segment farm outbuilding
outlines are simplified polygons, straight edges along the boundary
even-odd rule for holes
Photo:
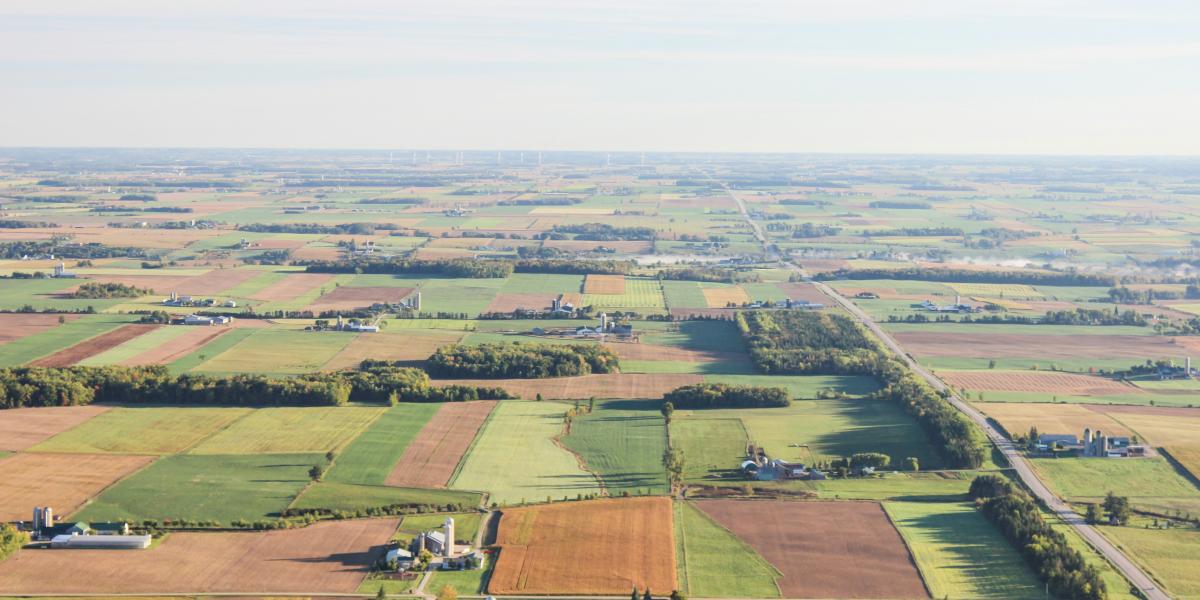
[[[148,535],[64,535],[56,535],[51,541],[51,548],[62,549],[144,549],[150,546],[152,538]]]

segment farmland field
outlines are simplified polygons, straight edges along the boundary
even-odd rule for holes
[[[505,401],[498,404],[469,451],[461,468],[448,485],[454,490],[485,490],[490,492],[492,500],[503,505],[527,501],[539,501],[549,498],[574,498],[580,494],[600,494],[600,488],[595,476],[579,467],[577,458],[554,441],[563,431],[563,418],[568,405],[550,402]]]
[[[926,589],[914,562],[899,534],[879,504],[871,502],[818,502],[719,500],[702,500],[694,503],[700,510],[743,540],[783,574],[777,583],[784,598],[927,598]]]
[[[745,543],[688,502],[678,501],[674,506],[676,552],[679,573],[678,578],[681,590],[688,594],[699,597],[731,597],[777,598],[781,594],[775,580],[782,574]]]
[[[593,413],[576,417],[571,427],[571,433],[560,440],[565,447],[578,455],[586,468],[599,476],[608,494],[619,495],[623,492],[660,494],[669,492],[661,457],[666,449],[666,430],[656,402],[610,401],[598,404]]]
[[[661,312],[666,306],[660,281],[653,279],[627,278],[621,292],[607,292],[603,293],[585,292],[582,301],[584,306],[592,306],[599,310],[643,309]],[[601,288],[604,289],[615,289],[615,286]],[[585,290],[589,289],[585,283]]]
[[[84,406],[21,408],[0,410],[0,450],[7,451],[23,450],[67,430],[77,426],[106,411],[108,407],[90,405]]]
[[[1200,559],[1195,550],[1200,544],[1200,530],[1178,528],[1167,530],[1144,529],[1136,527],[1105,527],[1103,533],[1129,552],[1155,576],[1173,596],[1181,598],[1200,597]]]
[[[954,371],[943,371],[938,373],[946,383],[956,388],[963,388],[971,390],[987,390],[1021,392],[1036,392],[1048,394],[1075,395],[1092,395],[1096,396],[1137,393],[1138,389],[1130,384],[1095,376],[1065,373],[1043,372],[990,371],[982,372]]]
[[[249,409],[233,408],[129,408],[121,407],[107,411],[75,427],[34,446],[30,451],[43,452],[141,454],[171,454],[184,451],[216,432],[248,414]]]
[[[140,336],[145,335],[159,327],[155,325],[127,324],[83,341],[77,344],[31,362],[31,366],[48,367],[59,367],[70,366],[96,355],[103,353]]]
[[[34,506],[50,505],[64,515],[69,515],[100,491],[150,463],[154,458],[146,456],[130,456],[20,453],[0,458],[0,470],[4,475],[0,480],[0,520],[7,521],[28,518]]]
[[[292,504],[290,508],[307,509],[323,509],[353,511],[364,510],[397,504],[406,505],[438,505],[457,504],[467,508],[480,505],[481,497],[478,492],[438,489],[407,488],[384,485],[366,485],[342,483],[331,481],[321,481],[308,486]]]
[[[1164,458],[1150,458],[1111,459],[1093,458],[1036,459],[1031,461],[1036,469],[1044,475],[1050,486],[1068,500],[1079,502],[1098,502],[1111,490],[1127,496],[1132,507],[1160,511],[1186,510],[1200,511],[1200,489],[1174,470]]]
[[[508,509],[503,512],[497,538],[500,554],[488,587],[490,594],[624,594],[631,587],[667,590],[676,589],[675,547],[671,500],[664,497],[600,500]],[[588,552],[577,552],[582,545],[588,547]]]
[[[664,393],[685,385],[702,382],[702,376],[691,374],[632,374],[617,373],[537,379],[486,379],[486,385],[502,388],[523,399],[533,399],[540,393],[544,399],[587,399],[593,397],[604,399],[610,398],[631,399],[661,397]],[[448,380],[434,380],[434,385],[480,385],[480,380]]]
[[[1019,554],[1009,549],[1007,542],[995,527],[971,505],[948,503],[887,502],[883,506],[907,542],[933,598],[1036,598],[1042,593],[1042,586],[1034,573],[1030,571]]]
[[[379,417],[337,455],[335,464],[326,475],[326,480],[346,483],[372,485],[382,484],[418,433],[440,408],[437,404],[401,404],[390,408]]]
[[[383,552],[385,542],[397,525],[397,519],[366,519],[323,523],[301,529],[264,532],[197,533],[175,532],[152,551],[116,552],[109,550],[29,551],[0,563],[0,591],[13,594],[30,593],[72,594],[89,593],[114,594],[142,592],[164,594],[184,594],[200,592],[230,592],[353,593],[371,565]],[[57,577],[67,569],[77,577]]]
[[[59,351],[128,324],[131,318],[125,316],[107,315],[88,315],[73,319],[62,325],[44,330],[40,334],[28,336],[0,345],[0,365],[11,366],[24,364],[38,358],[53,354]]]
[[[311,332],[270,329],[261,329],[220,354],[210,355],[209,359],[193,369],[199,372],[216,374],[225,373],[253,373],[298,374],[318,370],[352,342],[357,335],[372,335],[343,332]]]
[[[384,477],[387,485],[417,487],[445,487],[454,474],[477,435],[497,405],[493,400],[442,404],[427,420],[421,429],[409,437],[411,441],[393,463]]]
[[[355,437],[384,412],[383,408],[349,407],[280,407],[255,409],[223,430],[210,437],[191,450],[193,454],[305,453],[337,450]]]
[[[309,481],[308,471],[313,465],[324,464],[324,454],[304,454],[206,455],[178,455],[161,458],[149,467],[106,490],[74,517],[83,520],[126,520],[163,519],[214,520],[226,525],[237,518],[252,521],[271,518],[287,507]]]

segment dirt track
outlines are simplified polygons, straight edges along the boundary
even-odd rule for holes
[[[387,485],[405,487],[425,487],[444,488],[483,424],[497,403],[496,401],[480,401],[476,402],[445,403],[423,428],[409,445],[385,482]]]
[[[0,593],[19,594],[261,592],[326,593],[354,593],[369,567],[384,551],[383,545],[397,528],[398,519],[365,519],[324,522],[302,529],[264,532],[172,533],[156,549],[127,551],[103,550],[26,550],[0,563]]]
[[[928,594],[907,547],[879,504],[871,502],[826,502],[723,500],[699,500],[694,505],[746,542],[784,575],[778,582],[782,596],[789,598],[927,598]]]
[[[571,502],[504,510],[496,539],[502,549],[487,590],[493,594],[532,594],[627,595],[631,586],[643,589],[670,591],[677,588],[673,517],[670,497],[646,497]]]
[[[74,365],[80,361],[113,348],[123,343],[160,327],[159,325],[139,324],[128,324],[86,340],[72,346],[31,362],[30,366],[47,367],[62,367]]]

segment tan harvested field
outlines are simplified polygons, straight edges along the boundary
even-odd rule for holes
[[[1101,377],[1060,372],[1028,371],[939,371],[938,375],[948,384],[957,389],[1023,392],[1038,392],[1050,394],[1094,396],[1141,393],[1140,389],[1130,384]]]
[[[503,293],[496,295],[484,312],[498,312],[507,313],[519,309],[541,310],[549,307],[552,300],[556,299],[558,294],[550,292],[544,293]]]
[[[111,274],[96,274],[94,275],[86,275],[87,279],[94,282],[120,284],[153,290],[152,294],[167,296],[172,291],[177,291],[182,294],[190,294],[183,290],[187,283],[196,277],[181,275],[173,275]],[[71,288],[65,292],[73,292],[75,288]]]
[[[704,380],[701,375],[683,374],[596,374],[587,376],[538,379],[457,380],[434,380],[432,384],[437,386],[456,385],[479,385],[500,387],[524,399],[534,399],[539,392],[545,399],[584,399],[592,397],[604,399],[660,398],[663,394],[678,387],[700,383]]]
[[[624,294],[626,288],[624,275],[604,275],[590,274],[586,276],[583,289],[583,293],[588,294],[611,294],[615,295]]]
[[[117,455],[18,453],[0,460],[0,521],[30,518],[33,506],[52,506],[59,515],[70,515],[90,499],[112,484],[148,464],[154,457],[147,456]],[[0,573],[0,583],[6,580]],[[0,566],[11,563],[5,560]]]
[[[23,314],[8,313],[0,315],[0,344],[11,342],[40,332],[58,326],[60,315],[46,314]],[[77,319],[79,315],[62,315],[67,322]]]
[[[292,300],[312,290],[328,283],[335,277],[331,274],[291,273],[281,280],[257,292],[251,294],[251,298],[262,301],[281,301]]]
[[[293,250],[302,247],[308,243],[308,240],[302,239],[274,238],[256,240],[253,244],[254,247],[264,249],[289,249]]]
[[[61,367],[70,366],[84,359],[108,350],[130,340],[160,327],[159,325],[141,324],[127,324],[31,362],[29,365],[43,367]]]
[[[1106,415],[1136,432],[1154,446],[1200,446],[1200,408],[1099,405],[1087,405],[1088,410]]]
[[[261,275],[263,271],[247,269],[217,268],[195,277],[191,278],[177,289],[173,290],[181,294],[200,296],[208,296],[219,294]]]
[[[739,306],[752,300],[744,289],[735,285],[734,287],[714,288],[703,288],[702,292],[705,298],[707,305],[711,308],[722,308],[727,306],[731,303]]]
[[[387,485],[406,487],[425,487],[444,488],[497,402],[493,401],[445,403],[423,428],[409,445],[385,481]]]
[[[670,591],[677,588],[673,518],[671,500],[664,496],[561,503],[503,510],[496,543],[502,548],[487,590],[492,594],[628,594],[630,588]]]
[[[827,306],[831,304],[831,299],[817,289],[812,283],[793,282],[791,283],[780,283],[776,285],[785,292],[786,295],[793,300],[805,300],[812,303],[823,304]]]
[[[1200,445],[1181,445],[1164,448],[1167,452],[1173,458],[1186,470],[1189,472],[1194,479],[1200,480]]]
[[[737,352],[722,352],[693,350],[671,346],[652,344],[610,342],[603,345],[614,351],[621,360],[654,361],[713,362],[721,362],[745,359],[745,355]]]
[[[748,544],[784,575],[776,581],[784,598],[927,598],[928,594],[914,562],[903,540],[880,505],[873,502],[831,502],[728,500],[695,500],[696,506]]]
[[[1128,436],[1134,434],[1131,430],[1102,412],[1091,410],[1089,405],[1044,403],[980,403],[975,405],[991,418],[999,422],[1010,435],[1022,435],[1028,432],[1031,427],[1036,427],[1040,433],[1051,434],[1071,434],[1081,437],[1085,428],[1111,435]]]
[[[342,254],[341,248],[333,246],[306,246],[292,251],[292,258],[298,260],[337,260]]]
[[[0,451],[18,451],[23,450],[82,423],[107,410],[108,407],[89,405],[85,406],[18,408],[0,410]]]
[[[354,368],[367,358],[397,361],[424,361],[440,347],[459,342],[464,335],[460,332],[441,330],[398,330],[401,332],[388,332],[360,334],[322,367],[327,370],[336,369]]]
[[[307,309],[317,312],[331,310],[350,310],[368,307],[375,303],[398,303],[412,292],[414,288],[381,286],[377,287],[360,287],[340,286],[317,298]]]
[[[1187,345],[1174,343],[1176,338],[1163,336],[1095,335],[1053,335],[907,331],[894,334],[897,340],[916,356],[935,357],[950,356],[983,358],[1022,357],[1037,357],[1045,360],[1091,358],[1127,358],[1139,360],[1178,356],[1188,351]]]
[[[722,308],[672,308],[668,311],[673,317],[684,318],[691,316],[699,316],[715,318],[727,318],[736,313],[730,309]]]
[[[168,536],[158,547],[140,551],[88,550],[26,550],[0,564],[0,592],[11,594],[136,593],[171,593],[188,594],[212,592],[233,593],[353,593],[374,561],[382,555],[385,544],[398,526],[398,519],[363,519],[325,522],[300,529],[259,532],[176,532]]]
[[[196,327],[183,334],[173,338],[152,349],[124,360],[120,364],[127,366],[162,364],[170,363],[189,354],[195,350],[205,345],[231,330],[231,327]]]
[[[133,230],[96,226],[98,227],[63,227],[55,229],[40,230],[45,233],[70,236],[76,243],[97,243],[113,246],[148,248],[179,249],[199,240],[225,235],[227,232],[216,230],[194,229],[154,229],[150,228]],[[161,220],[173,220],[165,218]]]

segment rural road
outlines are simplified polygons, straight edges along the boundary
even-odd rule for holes
[[[1065,523],[1069,525],[1116,568],[1149,600],[1169,600],[1169,596],[1137,565],[1045,485],[1020,451],[992,425],[984,414],[957,396],[952,389],[930,371],[915,361],[894,338],[859,307],[824,283],[810,280],[800,266],[787,260],[772,249],[759,224],[752,218],[743,200],[724,183],[705,173],[708,179],[720,185],[736,203],[742,215],[752,228],[755,236],[763,246],[768,257],[777,260],[804,278],[850,313],[872,332],[893,353],[938,391],[945,391],[951,404],[979,426],[1003,455],[1028,489]]]

